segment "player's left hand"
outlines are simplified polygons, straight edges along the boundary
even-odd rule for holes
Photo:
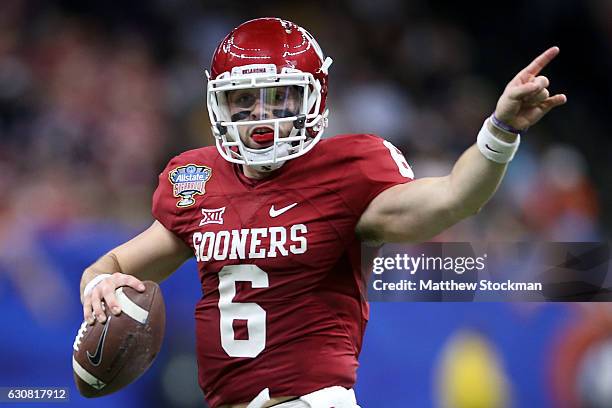
[[[536,123],[552,109],[567,102],[567,97],[563,94],[550,95],[548,90],[549,82],[548,78],[539,74],[559,53],[559,47],[551,47],[536,58],[510,81],[498,101],[495,111],[495,116],[501,121],[519,130],[527,129]]]

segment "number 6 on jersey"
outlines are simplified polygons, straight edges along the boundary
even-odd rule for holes
[[[218,305],[220,313],[220,331],[222,347],[230,357],[255,357],[264,350],[266,342],[266,311],[256,303],[241,303],[233,302],[236,292],[236,281],[251,282],[253,288],[267,288],[269,285],[267,273],[255,265],[229,265],[222,268],[219,273],[219,300]],[[248,339],[235,339],[233,321],[239,319],[247,321]]]
[[[393,159],[397,165],[400,173],[404,177],[414,179],[414,174],[411,168],[403,155],[400,150],[396,148],[393,144],[385,140],[383,142],[384,146],[386,146],[390,152]]]

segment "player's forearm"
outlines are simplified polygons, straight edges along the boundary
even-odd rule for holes
[[[507,164],[500,164],[485,158],[479,150],[477,145],[474,144],[464,152],[454,166],[450,175],[449,192],[451,198],[449,201],[454,206],[454,210],[464,218],[477,212],[484,206],[493,195],[497,189],[506,171]],[[493,127],[487,120],[487,127],[495,136],[507,142],[514,142],[516,135],[501,131]]]
[[[179,266],[193,255],[191,248],[186,245],[177,237],[156,220],[149,228],[127,242],[113,249],[90,266],[84,271],[81,283],[81,297],[86,284],[97,275],[119,273],[132,275],[140,280],[151,280],[159,283],[175,271]]]

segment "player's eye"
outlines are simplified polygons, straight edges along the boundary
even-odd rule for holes
[[[287,97],[286,93],[287,89],[281,89],[276,89],[272,90],[272,94],[271,97],[273,104],[277,105],[285,103]]]
[[[243,109],[249,108],[255,104],[256,98],[252,93],[242,92],[237,94],[233,94],[230,98],[231,104]]]

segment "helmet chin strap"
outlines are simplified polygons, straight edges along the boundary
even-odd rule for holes
[[[249,167],[260,172],[268,172],[276,170],[286,163],[284,161],[268,164],[256,164],[259,162],[272,161],[274,154],[274,148],[262,149],[259,150],[244,148],[244,155],[247,160],[252,163],[248,164]],[[277,144],[276,148],[277,152],[277,157],[282,157],[288,155],[291,144],[287,142]]]

